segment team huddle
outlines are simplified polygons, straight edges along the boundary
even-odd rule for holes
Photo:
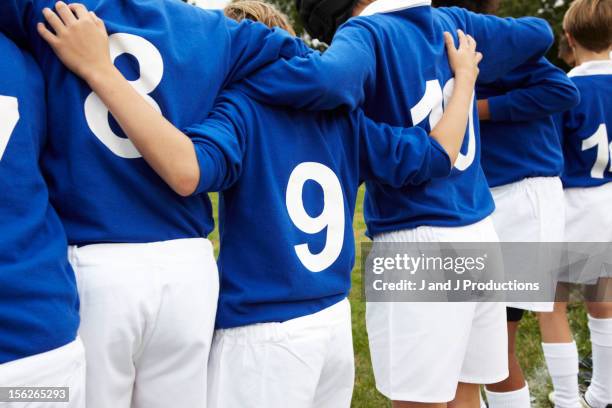
[[[348,300],[355,257],[353,222],[360,185],[365,184],[364,214],[368,236],[376,243],[612,242],[612,160],[612,0],[574,0],[564,18],[563,58],[574,67],[568,75],[544,58],[555,40],[549,24],[540,18],[496,18],[497,0],[297,0],[298,11],[309,34],[331,45],[322,53],[308,47],[281,13],[265,2],[235,1],[222,12],[198,9],[179,0],[84,0],[81,5],[45,0],[2,0],[0,10],[0,387],[69,387],[69,402],[0,402],[3,407],[145,408],[350,407],[355,380],[351,308]],[[612,403],[612,302],[586,301],[594,372],[586,393],[578,389],[578,351],[568,322],[566,302],[500,303],[367,302],[366,325],[377,390],[399,407],[481,407],[481,386],[490,408],[530,408],[530,392],[514,350],[523,311],[537,312],[547,366],[554,388],[549,400],[557,408],[605,408]],[[208,237],[214,228],[211,192],[219,192],[220,251],[217,260]],[[579,282],[605,290],[612,284],[612,269],[581,278]]]

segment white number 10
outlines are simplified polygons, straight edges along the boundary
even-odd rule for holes
[[[454,79],[450,79],[446,84],[443,90],[438,80],[427,81],[426,86],[425,94],[421,100],[411,110],[412,121],[415,126],[421,123],[429,116],[429,120],[430,128],[433,129],[439,122],[443,115],[445,105],[448,104],[454,88]],[[465,171],[474,161],[476,153],[476,139],[474,121],[473,109],[471,109],[469,114],[468,133],[468,151],[464,155],[461,151],[456,161],[454,167],[461,171]],[[473,107],[475,95],[473,95],[471,105]]]
[[[591,177],[597,179],[604,179],[604,173],[612,155],[612,143],[609,144],[606,124],[601,124],[596,133],[582,142],[582,152],[597,147],[597,157],[591,171]],[[612,165],[611,163],[609,171],[612,171]]]
[[[289,215],[296,227],[308,234],[317,234],[327,227],[327,234],[325,247],[319,254],[313,254],[306,243],[294,246],[297,255],[304,266],[312,272],[320,272],[331,266],[339,256],[343,248],[345,228],[344,199],[342,189],[337,176],[331,169],[319,163],[313,162],[304,162],[297,166],[290,175],[286,193],[286,203]],[[323,191],[324,207],[319,217],[311,217],[304,207],[303,198],[303,187],[308,180],[312,180],[321,186]]]
[[[10,138],[20,118],[18,101],[17,98],[0,95],[0,161],[2,160]]]

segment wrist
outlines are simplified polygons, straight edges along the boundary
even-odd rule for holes
[[[457,84],[460,84],[465,86],[474,87],[476,82],[477,77],[477,73],[472,70],[467,69],[463,70],[455,70],[455,80]]]
[[[102,85],[112,79],[117,74],[121,75],[120,73],[112,63],[107,65],[101,66],[90,70],[90,71],[83,75],[83,79],[87,82],[90,87],[95,90],[97,87]]]

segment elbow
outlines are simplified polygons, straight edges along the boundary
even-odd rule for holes
[[[186,173],[186,174],[180,176],[173,180],[171,187],[176,193],[182,197],[187,197],[191,196],[196,192],[199,182],[199,174]]]
[[[454,167],[457,160],[459,156],[459,150],[456,150],[452,151],[446,150],[446,152],[448,156],[450,165],[450,169],[452,169]]]
[[[574,86],[568,91],[567,105],[564,110],[565,111],[571,110],[572,109],[579,105],[581,100],[581,96],[579,90]]]
[[[545,20],[539,19],[542,26],[540,33],[536,37],[536,43],[540,44],[540,48],[542,55],[546,53],[553,45],[555,41],[555,37],[552,28],[549,23]]]

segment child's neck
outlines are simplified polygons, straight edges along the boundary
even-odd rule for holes
[[[366,7],[372,3],[373,3],[377,0],[359,0],[356,6],[354,7],[352,15],[355,17],[360,15]]]
[[[586,49],[580,46],[576,46],[574,50],[577,65],[580,65],[589,62],[595,61],[610,60],[610,52],[612,51],[612,47],[602,52],[594,52]]]

